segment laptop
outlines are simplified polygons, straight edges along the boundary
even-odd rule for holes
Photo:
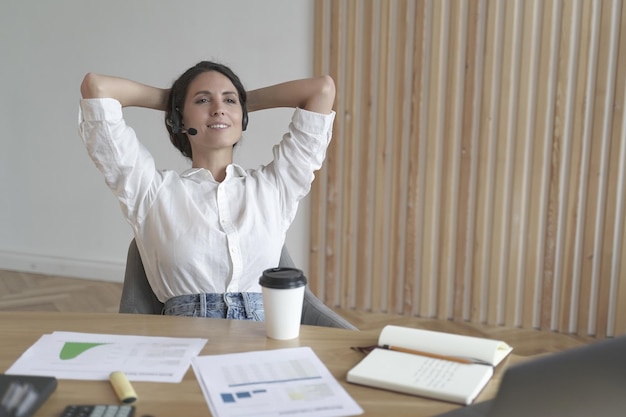
[[[491,400],[477,403],[442,414],[436,417],[600,417],[626,416],[626,335],[591,343],[587,345],[548,355],[511,366],[505,371],[495,398]]]

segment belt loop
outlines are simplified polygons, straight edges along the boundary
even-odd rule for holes
[[[210,294],[199,294],[198,298],[200,310],[201,317],[206,317],[207,311],[207,298]]]
[[[251,304],[249,293],[243,292],[245,293],[241,293],[242,297],[242,300],[244,307],[247,319],[253,318],[253,315],[254,311],[250,304]]]

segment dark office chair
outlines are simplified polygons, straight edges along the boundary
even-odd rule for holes
[[[156,314],[161,314],[164,305],[157,298],[150,287],[135,240],[133,239],[129,245],[124,281],[119,310],[120,313]],[[301,322],[302,324],[358,330],[358,329],[319,300],[310,290],[308,285],[305,290]],[[295,267],[294,263],[285,246],[283,248],[278,266]]]

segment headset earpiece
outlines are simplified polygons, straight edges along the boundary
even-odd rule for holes
[[[172,97],[172,108],[170,113],[170,117],[166,120],[166,124],[171,127],[173,134],[178,134],[182,133],[182,127],[181,114],[178,108],[175,103],[174,97]]]
[[[243,113],[242,118],[242,131],[244,131],[247,129],[248,121],[248,114],[246,104],[242,104],[242,109]]]

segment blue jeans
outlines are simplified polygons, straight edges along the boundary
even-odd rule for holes
[[[261,293],[246,293],[236,292],[220,294],[215,293],[207,294],[198,294],[177,296],[170,299],[165,302],[162,314],[165,315],[218,318],[245,320],[264,321],[264,307]]]

